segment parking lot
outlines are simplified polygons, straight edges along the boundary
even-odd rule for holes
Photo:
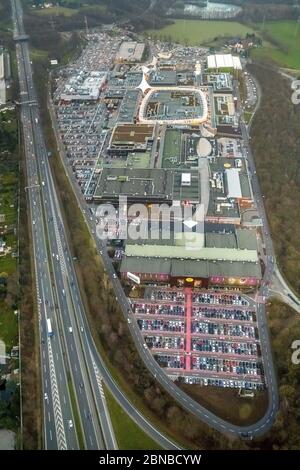
[[[59,70],[56,80],[56,88],[53,96],[58,126],[67,157],[80,187],[87,200],[91,199],[95,192],[99,171],[105,161],[105,151],[109,138],[108,123],[116,118],[117,114],[115,107],[110,108],[111,102],[107,103],[106,93],[114,64],[116,54],[122,40],[127,38],[122,31],[117,39],[104,32],[87,35],[88,42],[78,59],[67,67]],[[99,97],[94,99],[90,88],[84,89],[81,81],[90,74],[92,81],[94,76],[100,72],[105,73],[106,78],[103,82]],[[128,87],[133,84],[129,80]],[[116,107],[120,107],[118,99]],[[77,99],[72,99],[73,95]]]
[[[150,331],[160,331],[171,332],[184,333],[185,327],[185,322],[183,321],[168,321],[157,319],[159,320],[138,320],[138,322],[139,326],[142,331],[152,330]]]
[[[224,374],[232,376],[232,377],[240,375],[247,376],[245,375],[258,376],[262,375],[261,363],[254,361],[245,361],[231,360],[219,358],[211,357],[200,356],[196,357],[194,356],[192,360],[192,368],[195,369],[205,371],[213,371],[218,374],[224,375]]]
[[[244,310],[237,308],[221,308],[200,306],[193,306],[192,313],[193,317],[198,318],[204,318],[233,320],[236,321],[255,322],[255,317],[254,310],[250,310],[246,309]]]
[[[144,338],[145,342],[150,349],[167,349],[180,350],[184,350],[184,337],[176,336],[150,336],[147,334]]]
[[[257,88],[255,83],[252,77],[246,72],[245,75],[245,83],[246,87],[247,97],[245,101],[245,105],[247,109],[250,109],[255,107],[257,100]]]
[[[207,378],[192,375],[190,376],[186,376],[182,377],[182,381],[188,384],[196,384],[204,386],[212,386],[228,388],[229,387],[231,388],[257,390],[263,390],[265,387],[265,385],[259,381],[241,380],[220,379],[215,377]]]
[[[172,369],[184,369],[184,357],[179,355],[171,355],[157,354],[156,353],[155,358],[161,367]]]
[[[185,298],[185,295],[183,290],[177,289],[152,289],[151,292],[150,296],[151,300],[162,300],[174,302],[184,302]]]
[[[192,338],[192,348],[193,352],[204,352],[207,354],[213,354],[211,355],[220,354],[234,356],[243,355],[255,357],[258,357],[258,348],[256,342],[243,342],[245,341],[238,342],[230,341],[222,340],[224,341],[199,338]]]
[[[228,294],[214,293],[209,291],[204,293],[202,292],[197,292],[193,293],[193,303],[202,303],[222,305],[243,306],[249,306],[249,300],[245,299],[241,294],[233,293]]]
[[[218,323],[193,321],[192,324],[192,333],[227,337],[231,338],[232,337],[248,339],[257,339],[256,331],[255,327],[239,324]]]
[[[180,289],[153,287],[148,287],[145,292],[145,299],[135,299],[132,303],[133,310],[139,326],[144,337],[145,344],[150,350],[159,364],[172,376],[180,377],[187,383],[197,383],[222,387],[258,389],[265,387],[256,322],[255,302],[250,297],[238,292],[207,291],[203,292]],[[191,307],[189,306],[188,295],[191,300]]]
[[[134,309],[136,314],[143,315],[156,315],[167,316],[184,317],[185,310],[183,305],[178,304],[174,304],[163,303],[165,304],[159,303],[134,303]]]

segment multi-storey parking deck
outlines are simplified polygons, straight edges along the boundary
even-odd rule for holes
[[[145,298],[132,300],[133,310],[144,338],[145,343],[151,351],[157,361],[172,377],[175,373],[179,377],[193,377],[193,380],[200,379],[202,384],[207,385],[210,378],[216,386],[233,387],[259,388],[264,386],[264,373],[261,358],[256,318],[256,306],[252,298],[236,292],[195,291],[190,288],[181,289],[148,287],[145,292]]]

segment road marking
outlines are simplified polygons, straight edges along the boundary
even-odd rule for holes
[[[107,410],[106,398],[104,392],[102,384],[102,377],[95,362],[93,355],[90,350],[90,356],[92,361],[93,367],[95,373],[96,379],[98,385],[104,408],[107,422],[109,428],[112,441],[114,448],[114,450],[117,450],[118,448],[116,440],[111,421],[110,420],[110,416]]]
[[[59,450],[66,450],[67,446],[66,437],[63,422],[62,413],[59,394],[58,390],[56,374],[54,362],[53,357],[52,347],[50,339],[48,337],[48,351],[50,371],[51,385],[52,396],[54,415],[58,446]]]

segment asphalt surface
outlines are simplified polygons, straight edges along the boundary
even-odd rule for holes
[[[94,366],[81,318],[84,313],[73,265],[52,177],[41,126],[36,94],[33,81],[27,41],[17,39],[25,36],[22,20],[22,10],[19,0],[12,0],[13,16],[20,86],[20,104],[22,117],[23,133],[26,156],[28,195],[32,226],[32,236],[35,259],[35,270],[37,282],[37,293],[40,317],[42,375],[44,394],[44,424],[46,448],[73,449],[79,448],[69,391],[69,384],[73,387],[83,435],[85,449],[115,449],[117,446],[102,387],[101,377]],[[54,336],[48,337],[46,324],[47,317],[51,319]]]

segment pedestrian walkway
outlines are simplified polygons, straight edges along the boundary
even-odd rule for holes
[[[192,289],[190,288],[185,288],[185,305],[186,327],[186,344],[185,348],[186,356],[186,370],[188,373],[191,369],[191,354],[190,356],[191,348],[191,329],[192,307]]]

